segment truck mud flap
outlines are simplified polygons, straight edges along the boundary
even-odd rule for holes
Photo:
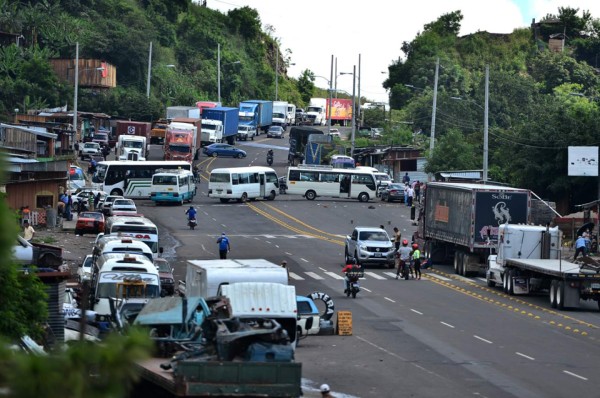
[[[325,304],[325,308],[324,312],[320,315],[322,319],[326,320],[330,320],[333,316],[335,307],[333,301],[330,296],[325,293],[321,292],[314,292],[306,296],[314,300],[320,300]]]

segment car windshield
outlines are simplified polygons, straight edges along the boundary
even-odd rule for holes
[[[156,265],[159,272],[170,273],[171,271],[171,269],[169,263],[165,261],[155,261],[155,265]]]
[[[387,235],[383,232],[379,231],[362,231],[361,233],[360,231],[359,239],[365,241],[363,240],[380,241],[388,241],[389,239]]]

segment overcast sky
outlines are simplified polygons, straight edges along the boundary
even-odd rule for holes
[[[287,48],[291,50],[291,62],[296,64],[289,67],[288,76],[298,78],[303,70],[308,69],[329,80],[332,55],[337,58],[338,72],[351,72],[356,64],[358,80],[358,59],[361,54],[361,96],[377,101],[387,102],[388,96],[381,83],[386,79],[389,65],[403,55],[400,49],[402,42],[412,40],[424,25],[437,19],[443,14],[458,10],[463,14],[461,35],[482,31],[497,33],[510,33],[516,28],[529,26],[534,18],[537,22],[548,13],[557,14],[560,7],[580,8],[579,17],[583,10],[589,10],[594,18],[600,18],[600,0],[425,0],[409,1],[371,0],[367,1],[349,0],[342,1],[320,0],[293,1],[289,0],[207,0],[207,6],[225,13],[230,9],[248,6],[258,11],[263,27],[270,24],[275,30],[273,36],[279,38],[283,54]],[[337,87],[352,94],[352,75],[338,76]],[[321,88],[329,85],[325,79],[317,78],[314,83]]]

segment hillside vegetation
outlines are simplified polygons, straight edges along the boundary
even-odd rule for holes
[[[105,92],[79,89],[78,110],[92,111],[139,120],[152,120],[164,115],[164,107],[172,105],[191,105],[200,100],[217,101],[217,47],[221,45],[221,96],[223,104],[237,106],[241,100],[253,98],[274,100],[276,53],[279,57],[278,98],[300,104],[304,103],[295,83],[286,77],[286,69],[289,62],[289,50],[283,54],[276,40],[263,31],[257,11],[246,7],[234,10],[225,15],[187,0],[92,0],[32,1],[26,2],[0,0],[0,31],[24,35],[19,47],[15,45],[0,48],[0,112],[6,120],[16,107],[22,110],[68,105],[72,107],[74,89],[71,85],[58,81],[48,62],[50,58],[75,58],[75,44],[79,42],[79,59],[101,59],[115,66],[117,70],[117,88]],[[148,59],[150,41],[153,45],[151,88],[151,97],[146,99]]]
[[[598,198],[597,178],[567,176],[568,146],[598,146],[600,142],[600,79],[597,61],[600,50],[600,22],[587,13],[569,8],[560,8],[557,15],[546,15],[536,29],[518,29],[510,34],[503,35],[481,32],[462,37],[458,36],[462,15],[460,11],[443,15],[437,20],[428,24],[412,41],[403,43],[402,50],[405,55],[389,66],[389,79],[383,84],[389,90],[392,108],[401,110],[394,116],[388,134],[389,139],[408,136],[409,143],[412,138],[411,133],[417,132],[416,140],[429,149],[434,80],[436,59],[440,59],[435,132],[435,148],[429,159],[427,171],[482,169],[485,92],[485,67],[489,65],[489,179],[531,189],[544,197],[558,202],[561,211],[573,210],[573,205],[589,202]],[[567,31],[564,52],[552,52],[548,46],[550,35]]]

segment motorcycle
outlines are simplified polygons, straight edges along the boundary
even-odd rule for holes
[[[193,229],[197,226],[197,222],[195,218],[190,218],[192,219],[188,219],[188,225],[191,230],[195,230]]]
[[[287,188],[288,188],[287,184],[286,177],[279,177],[278,180],[279,190],[279,194],[286,194]]]
[[[346,273],[346,277],[348,280],[348,287],[345,292],[348,297],[352,296],[352,298],[356,298],[356,296],[360,290],[359,278],[365,275],[363,271],[349,271]]]

